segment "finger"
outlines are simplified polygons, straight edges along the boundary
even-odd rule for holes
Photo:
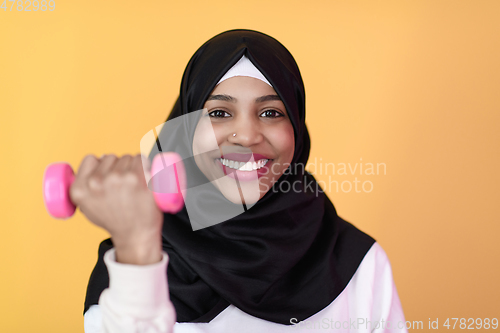
[[[142,158],[140,154],[136,154],[138,155],[134,155],[130,165],[130,170],[139,171],[141,171],[142,173],[143,169]]]
[[[77,178],[84,178],[91,174],[92,174],[99,164],[99,160],[93,155],[86,155],[82,161],[79,167],[77,174]]]
[[[136,154],[133,158],[130,165],[130,170],[140,175],[141,183],[147,187],[146,178],[148,175],[150,179],[150,177],[149,170],[143,168],[143,163],[145,163],[144,158],[141,154]],[[147,164],[144,165],[147,167]]]
[[[140,155],[142,163],[143,170],[148,171],[152,170],[151,169],[151,163],[149,159],[145,155],[141,154]]]
[[[109,170],[113,168],[114,164],[116,163],[118,159],[116,155],[110,154],[111,155],[106,155],[102,157],[99,164],[92,174],[92,175],[100,178],[107,174]]]
[[[151,178],[151,164],[149,160],[145,155],[141,154],[140,153],[141,164],[140,162],[140,167],[142,167],[142,170],[145,178],[145,182],[148,184]]]
[[[116,163],[113,168],[110,172],[123,173],[128,170],[133,159],[131,155],[127,154],[127,155],[122,156]]]

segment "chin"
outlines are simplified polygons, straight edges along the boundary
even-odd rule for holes
[[[237,184],[232,178],[225,177],[214,182],[216,186],[226,199],[235,204],[245,204],[249,208],[248,206],[255,204],[265,193],[260,192],[260,187],[258,181],[246,182],[240,182],[240,188],[238,188]]]

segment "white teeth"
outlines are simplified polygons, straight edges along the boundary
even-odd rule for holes
[[[242,162],[219,158],[218,160],[224,165],[228,167],[233,169],[237,169],[241,171],[251,171],[259,169],[266,165],[266,163],[270,160],[266,159],[263,159],[256,162]]]

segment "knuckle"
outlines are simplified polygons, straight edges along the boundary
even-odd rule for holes
[[[123,176],[124,181],[126,184],[134,186],[138,184],[139,182],[139,180],[136,174],[132,172],[125,172]]]
[[[118,185],[122,183],[122,176],[118,173],[116,172],[112,172],[108,174],[105,180],[105,184],[109,186],[114,186]]]
[[[123,167],[123,165],[128,165],[132,159],[132,156],[128,154],[127,155],[123,155],[119,160],[118,162],[121,162]]]
[[[85,156],[81,163],[81,166],[85,168],[90,168],[94,167],[99,164],[99,160],[96,157],[96,156],[90,154]]]
[[[86,193],[85,188],[78,183],[73,183],[70,187],[70,192],[69,190],[70,197],[72,202],[76,204],[80,203],[86,197]]]
[[[99,164],[99,160],[93,155],[86,155],[82,160],[81,162],[78,170],[77,177],[79,177],[81,173],[86,173],[93,169]]]
[[[109,165],[113,163],[118,159],[116,155],[106,155],[105,157],[100,160],[100,163],[104,165]]]
[[[97,159],[98,158],[94,155],[92,154],[88,154],[86,155],[85,155],[82,161],[82,163],[83,163],[94,160],[95,162]]]
[[[103,187],[103,180],[101,177],[94,175],[93,175],[88,178],[88,187],[92,190],[96,190],[98,191],[102,189]]]

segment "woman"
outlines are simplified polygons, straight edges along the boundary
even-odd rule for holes
[[[72,190],[72,197],[91,221],[109,231],[112,238],[101,243],[98,261],[90,279],[84,311],[86,332],[273,332],[294,329],[299,332],[314,330],[357,332],[405,331],[403,314],[387,257],[381,247],[371,238],[338,216],[331,202],[304,167],[309,157],[310,142],[305,120],[305,94],[301,75],[293,57],[284,46],[271,37],[255,31],[239,29],[218,34],[200,47],[189,62],[183,76],[180,95],[148,158],[152,159],[159,151],[176,151],[183,157],[188,177],[184,208],[177,214],[160,214],[144,181],[138,182],[141,177],[140,158],[107,156],[99,160],[88,156],[83,162]],[[95,191],[89,189],[88,183],[102,184]],[[122,201],[118,204],[117,187]]]

